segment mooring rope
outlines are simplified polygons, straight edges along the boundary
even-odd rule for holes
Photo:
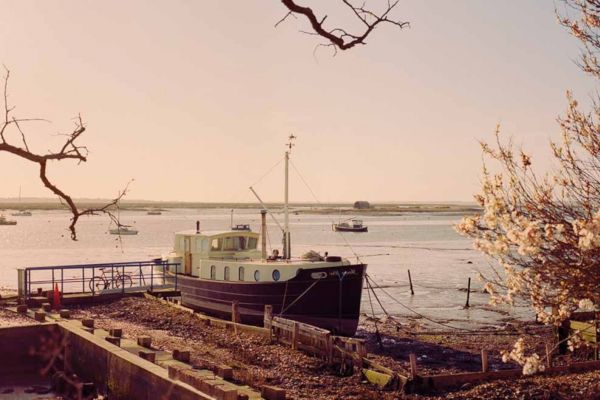
[[[303,176],[295,165],[291,159],[290,163],[304,184],[310,192],[315,201],[321,206],[323,205],[306,181]],[[334,232],[338,233],[345,243],[346,247],[348,247],[352,253],[353,253],[357,260],[357,262],[362,263],[360,257],[354,250],[354,249],[343,234],[340,232],[336,231]],[[332,225],[336,223],[332,218],[331,221]]]
[[[311,289],[321,280],[319,279],[317,279],[301,294],[289,305],[282,311],[281,310],[280,315],[282,315],[291,307],[301,298]]]

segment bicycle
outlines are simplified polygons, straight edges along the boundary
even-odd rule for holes
[[[121,273],[120,269],[116,269],[105,267],[98,269],[102,272],[101,275],[91,278],[89,284],[90,290],[93,292],[99,291],[107,289],[112,286],[114,288],[129,288],[133,286],[133,281],[129,273]],[[106,270],[111,269],[111,276],[107,276]]]

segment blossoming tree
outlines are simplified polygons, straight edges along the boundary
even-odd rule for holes
[[[585,112],[569,92],[566,116],[559,119],[561,138],[550,145],[550,151],[556,166],[553,172],[542,176],[532,170],[532,158],[523,151],[515,149],[510,140],[502,140],[498,129],[494,145],[481,143],[485,159],[481,193],[475,198],[483,208],[482,215],[464,218],[457,228],[459,232],[473,238],[476,249],[497,260],[503,271],[495,270],[484,278],[493,303],[503,302],[512,304],[517,297],[528,301],[542,322],[559,325],[577,309],[591,309],[600,303],[600,103],[595,101],[590,112]],[[585,45],[580,64],[584,71],[600,79],[600,64],[597,57],[600,47],[600,0],[566,0],[566,13],[577,13],[577,19],[559,17],[559,22]],[[523,345],[522,341],[505,357],[513,359],[528,367],[530,373],[535,360],[523,357]],[[496,172],[491,172],[490,162]]]

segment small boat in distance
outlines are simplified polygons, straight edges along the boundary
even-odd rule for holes
[[[109,229],[109,233],[113,235],[137,235],[138,231],[136,229],[129,227],[125,226],[121,226],[113,229]]]
[[[11,216],[16,216],[21,217],[28,216],[32,216],[32,213],[30,211],[26,210],[20,210],[20,211],[13,213],[11,213]]]
[[[15,225],[18,223],[15,221],[9,220],[8,221],[4,215],[0,215],[0,225]]]
[[[346,222],[342,222],[332,225],[332,229],[335,231],[344,232],[368,232],[368,227],[363,224],[362,220],[352,219],[350,223]]]
[[[28,216],[32,216],[32,213],[28,210],[18,210],[17,212],[13,213],[11,213],[11,216],[23,217]],[[21,187],[19,187],[19,205],[21,205]]]
[[[157,209],[153,209],[148,211],[147,210],[147,215],[162,215],[162,214],[161,210]]]

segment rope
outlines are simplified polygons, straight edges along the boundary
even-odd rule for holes
[[[259,183],[260,182],[276,168],[284,159],[282,158],[275,164],[265,173],[256,181],[251,185],[250,186],[252,187]]]
[[[279,315],[281,316],[283,313],[287,296],[288,286],[289,280],[286,280],[286,282],[284,294],[282,306],[282,311],[280,311]]]
[[[280,316],[281,315],[291,307],[313,287],[319,282],[319,279],[318,279],[312,284],[289,305],[282,311],[280,312]]]
[[[413,309],[407,306],[398,300],[381,287],[367,274],[365,274],[365,277],[374,284],[376,285],[376,287],[398,304],[421,318],[431,322],[438,325],[448,328],[463,331],[470,332],[474,332],[475,330],[467,328],[459,327],[454,326],[437,321],[420,313]],[[388,315],[387,311],[383,311]]]
[[[319,205],[322,206],[322,204],[304,178],[293,162],[294,161],[290,160],[290,165],[291,163],[292,167],[298,175],[311,194],[312,196]],[[356,258],[358,262],[362,263],[360,257],[354,250],[344,235],[340,232],[335,231],[338,233],[345,243],[346,247],[348,247],[354,255]],[[333,224],[336,222],[332,219],[331,222]]]

